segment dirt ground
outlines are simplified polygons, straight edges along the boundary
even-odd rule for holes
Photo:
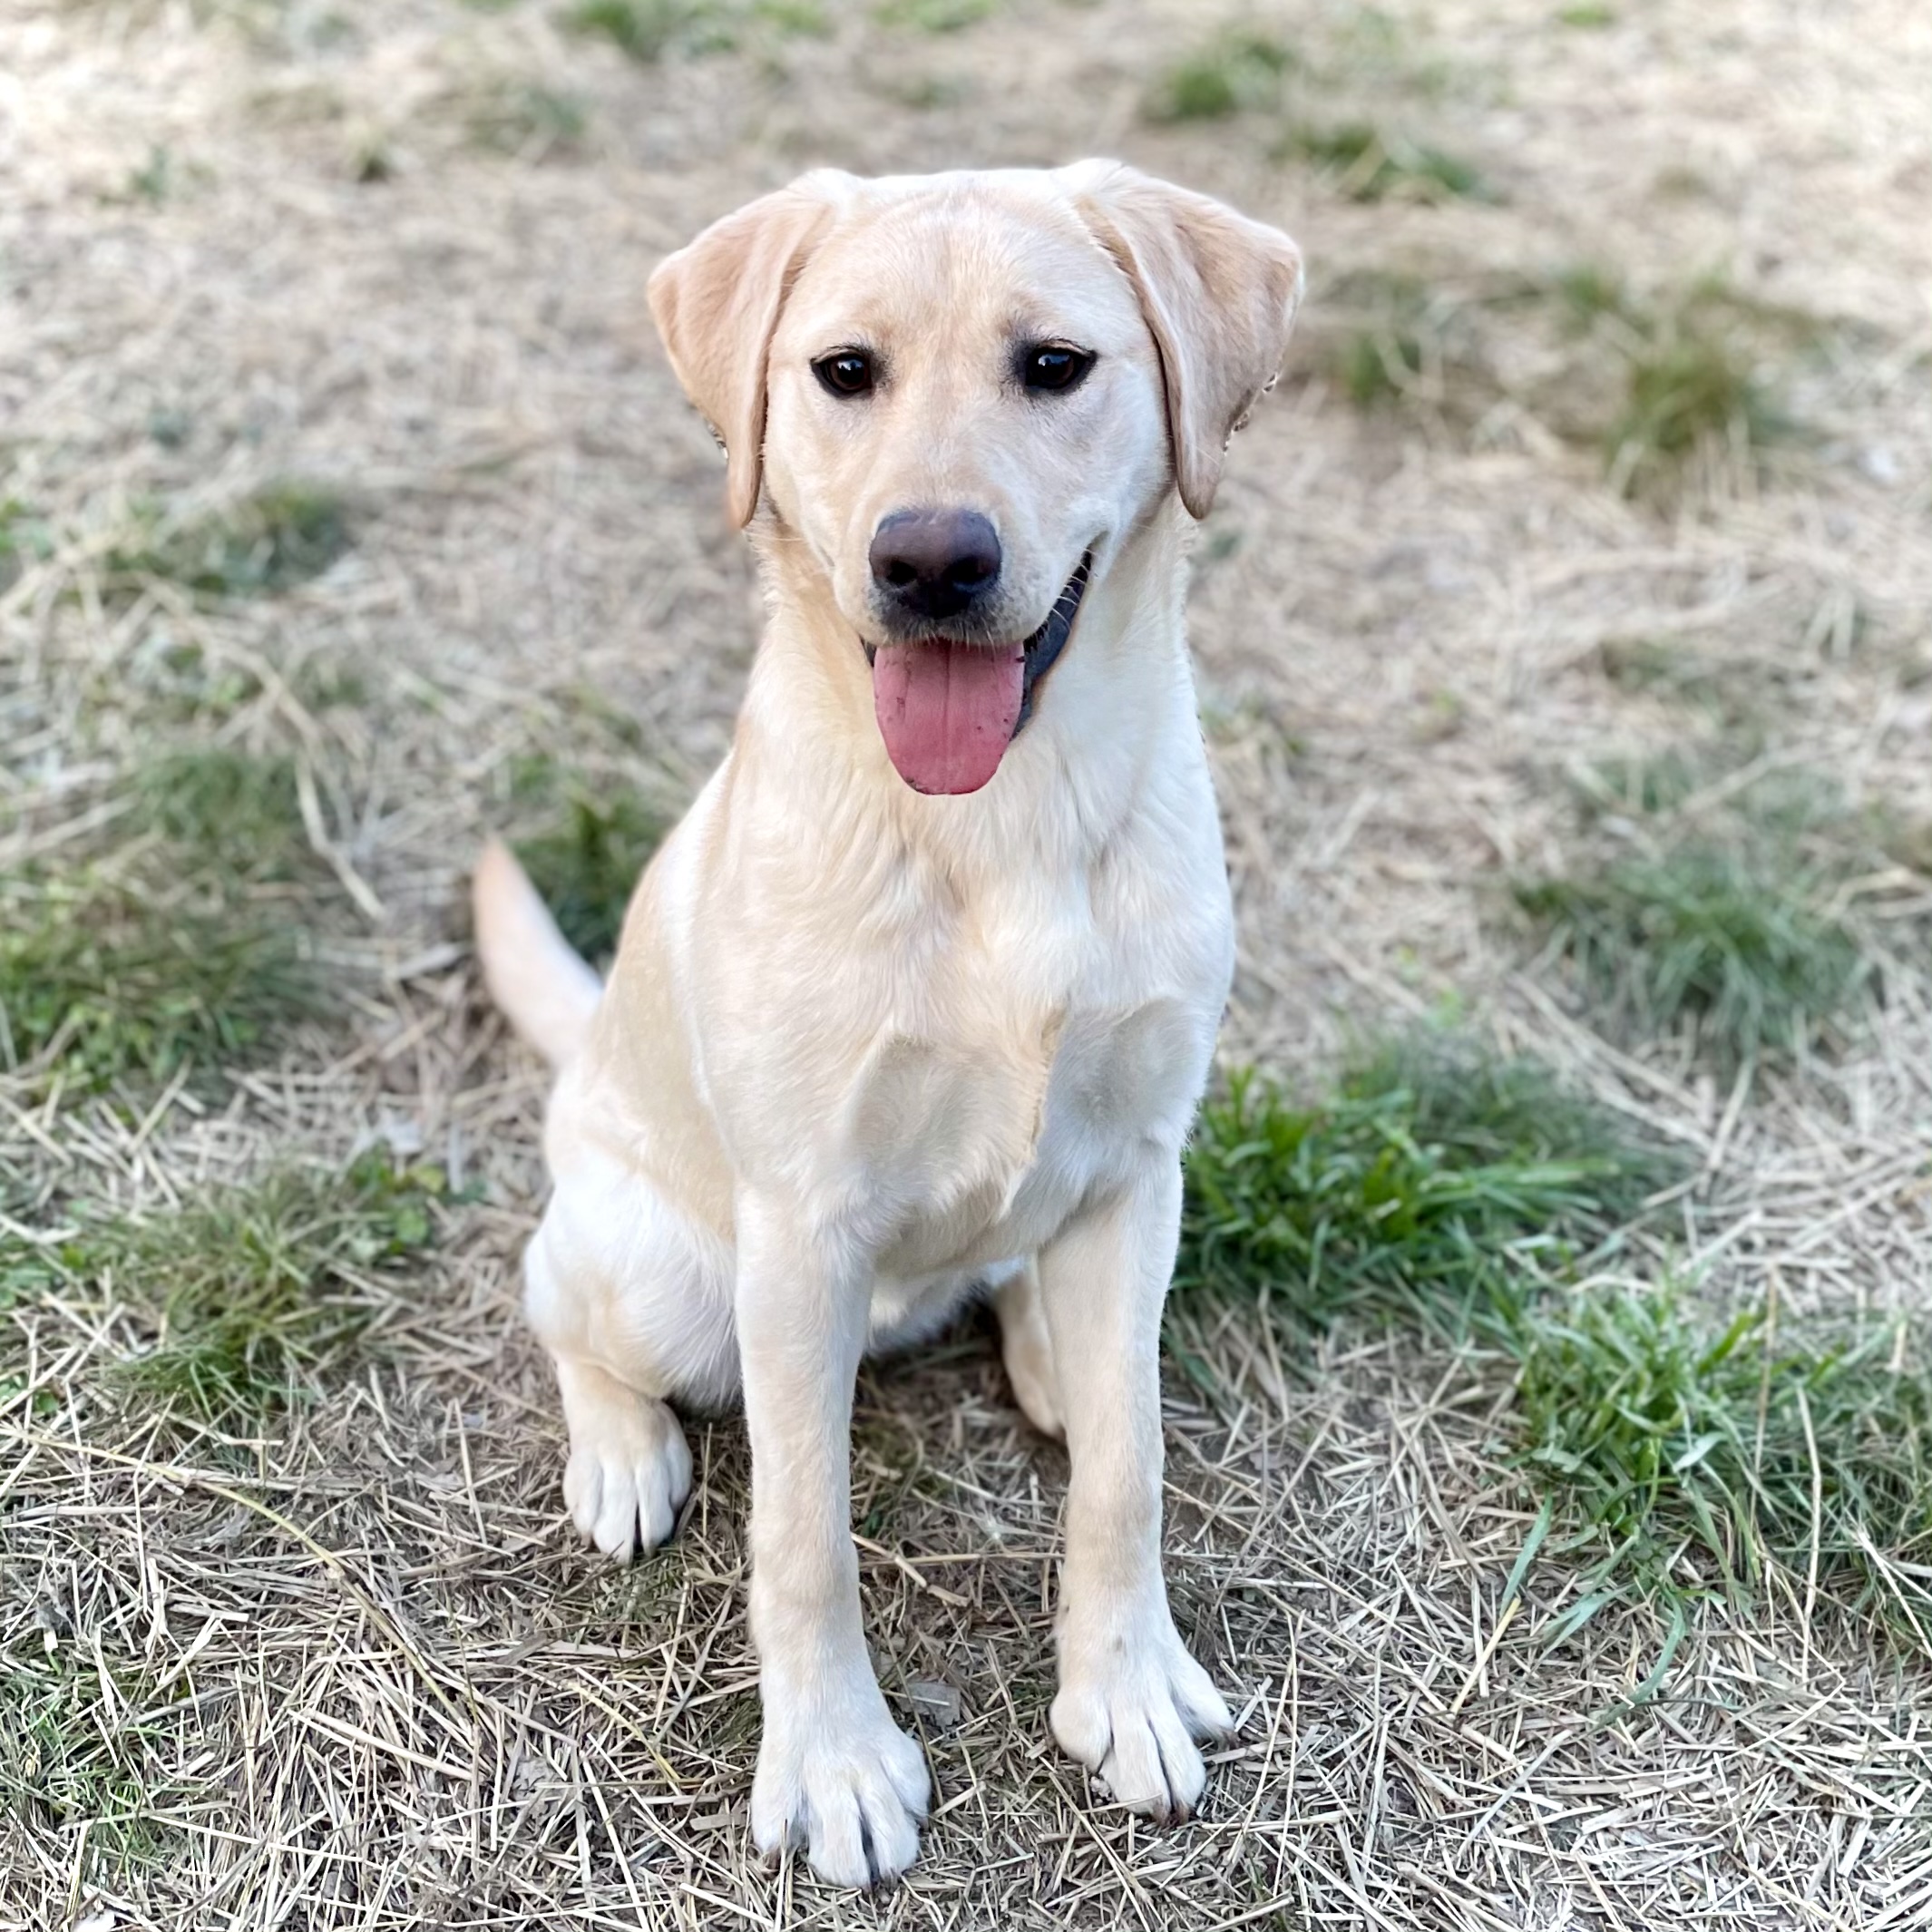
[[[168,1433],[132,1407],[37,1402],[121,1347],[117,1289],[10,1310],[0,1363],[0,1654],[9,1673],[78,1671],[95,1754],[126,1771],[154,1833],[137,1858],[85,1812],[24,1797],[55,1741],[4,1732],[0,1927],[809,1926],[1916,1928],[1932,1925],[1932,1680],[1785,1591],[1698,1625],[1660,1703],[1619,1715],[1660,1641],[1640,1610],[1557,1647],[1498,1608],[1525,1533],[1479,1401],[1419,1344],[1342,1332],[1293,1361],[1238,1310],[1175,1316],[1223,1395],[1170,1378],[1168,1568],[1178,1619],[1243,1717],[1195,1822],[1158,1831],[1108,1807],[1049,1737],[1053,1566],[1065,1459],[1019,1421],[985,1322],[861,1380],[854,1478],[869,1632],[890,1697],[925,1739],[937,1806],[912,1873],[870,1900],[758,1865],[745,1817],[758,1726],[744,1607],[746,1447],[736,1420],[698,1427],[695,1507],[668,1548],[626,1572],[581,1553],[562,1517],[555,1395],[514,1311],[514,1258],[538,1204],[541,1072],[482,1005],[465,951],[464,870],[530,756],[688,792],[726,746],[758,621],[747,551],[723,525],[720,461],[655,346],[642,287],[658,258],[746,198],[820,161],[869,173],[1118,154],[1284,225],[1305,249],[1311,298],[1285,380],[1241,437],[1200,548],[1191,622],[1242,926],[1226,1055],[1317,1082],[1354,1040],[1446,1013],[1506,1049],[1534,1052],[1689,1156],[1696,1176],[1646,1252],[1725,1297],[1806,1308],[1923,1308],[1932,1297],[1932,992],[1913,946],[1929,889],[1906,867],[1851,881],[1888,997],[1839,1046],[1737,1086],[1680,1050],[1602,1028],[1511,911],[1508,881],[1568,864],[1585,840],[1573,774],[1594,760],[1687,744],[1826,775],[1851,807],[1932,823],[1932,13],[1898,0],[1253,5],[1011,0],[688,8],[659,57],[642,62],[537,0],[0,0],[0,501],[31,506],[44,540],[0,585],[0,866],[55,862],[112,831],[119,778],[177,737],[295,753],[327,874],[310,917],[349,1003],[215,1093],[175,1082],[141,1108],[0,1078],[0,1160],[22,1201],[161,1212],[282,1161],[339,1161],[372,1139],[441,1162],[464,1193],[440,1248],[396,1291],[381,1361],[259,1436]],[[1652,303],[1712,277],[1741,296],[1799,433],[1764,452],[1704,450],[1664,487],[1617,490],[1586,418],[1608,379],[1600,343],[1554,318],[1555,277],[1595,263]],[[278,596],[107,595],[109,558],[156,503],[185,519],[281,477],[319,480],[355,503],[354,547]],[[1241,83],[1409,131],[1479,170],[1483,192],[1361,198],[1345,171],[1283,146],[1272,94],[1219,118],[1163,119],[1165,77],[1226,29],[1295,51],[1298,79],[1249,58]],[[1364,406],[1342,372],[1366,307],[1414,299],[1425,313],[1407,394]],[[1635,640],[1693,669],[1712,701],[1619,673]]]

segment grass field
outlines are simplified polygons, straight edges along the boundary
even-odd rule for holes
[[[1119,0],[15,0],[0,12],[0,1928],[553,1927],[1804,1928],[1910,1932],[1932,1923],[1932,19],[1898,0],[1793,12],[1769,0],[1230,5]],[[485,1007],[469,959],[463,883],[486,830],[509,835],[582,947],[603,952],[634,873],[725,746],[758,622],[746,551],[723,527],[720,463],[655,347],[642,294],[650,266],[708,220],[816,161],[871,171],[1055,160],[1115,152],[1282,222],[1306,249],[1311,293],[1283,383],[1243,435],[1197,551],[1192,630],[1242,929],[1222,1077],[1197,1133],[1167,1359],[1169,1577],[1179,1624],[1242,1717],[1195,1821],[1157,1831],[1108,1806],[1053,1748],[1046,1720],[1064,1457],[1019,1420],[986,1319],[861,1377],[853,1476],[868,1628],[888,1698],[929,1751],[937,1805],[917,1867],[875,1899],[829,1893],[747,1843],[757,1704],[744,1612],[746,1448],[736,1419],[693,1427],[698,1488],[675,1541],[623,1571],[579,1550],[563,1517],[555,1391],[514,1311],[516,1254],[539,1206],[542,1073]]]

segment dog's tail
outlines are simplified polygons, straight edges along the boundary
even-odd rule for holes
[[[472,892],[476,948],[488,990],[519,1035],[556,1068],[572,1059],[584,1043],[603,987],[595,971],[569,944],[520,864],[504,844],[493,837],[486,845],[474,872]]]

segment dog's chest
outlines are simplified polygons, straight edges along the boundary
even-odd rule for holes
[[[910,1276],[1029,1253],[1051,1236],[1082,1201],[1153,1149],[1176,1147],[1184,1136],[1205,1066],[1206,1041],[1200,1014],[1180,997],[1158,995],[1122,1005],[1079,1006],[1039,1015],[1029,1024],[987,1029],[981,1037],[937,1040],[893,1036],[870,1058],[847,1113],[847,1156],[861,1179],[864,1215],[885,1235],[884,1273]]]
[[[1150,1157],[1176,1157],[1205,1075],[1232,964],[1232,919],[1220,868],[1187,868],[1157,845],[1123,852],[1073,889],[1029,890],[1024,876],[974,903],[972,918],[940,925],[879,1020],[847,1080],[836,1117],[845,1200],[878,1239],[882,1273],[902,1278],[967,1268],[1038,1250],[1088,1201],[1126,1180]]]

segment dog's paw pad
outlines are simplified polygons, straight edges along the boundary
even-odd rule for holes
[[[590,1416],[572,1415],[571,1450],[564,1478],[565,1501],[578,1531],[604,1553],[621,1561],[667,1540],[691,1487],[691,1460],[680,1425],[665,1403],[634,1396],[623,1403],[600,1402]]]
[[[812,1872],[827,1883],[869,1888],[897,1876],[913,1861],[930,1792],[928,1770],[919,1747],[893,1723],[881,1701],[872,1714],[789,1723],[767,1706],[766,1737],[760,1751],[752,1800],[753,1840],[768,1858],[787,1848],[805,1849]]]
[[[1088,1657],[1078,1654],[1079,1646],[1062,1643],[1061,1686],[1051,1710],[1051,1727],[1063,1750],[1094,1771],[1117,1803],[1162,1820],[1186,1819],[1206,1786],[1206,1770],[1195,1740],[1226,1736],[1234,1727],[1226,1704],[1206,1673],[1182,1645],[1169,1625],[1160,1639],[1147,1642],[1096,1644]]]

